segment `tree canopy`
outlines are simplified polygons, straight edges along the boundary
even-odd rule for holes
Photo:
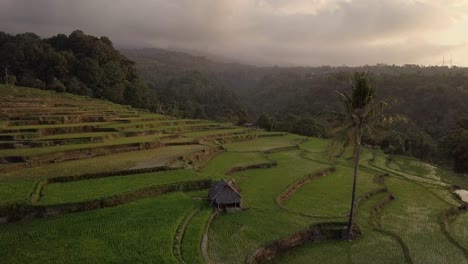
[[[0,32],[0,68],[8,68],[9,76],[1,75],[0,80],[11,84],[52,90],[107,99],[117,103],[126,104],[174,116],[193,118],[226,119],[230,112],[236,112],[241,108],[234,93],[224,88],[222,84],[210,79],[199,71],[181,69],[161,64],[156,67],[151,67],[149,71],[142,71],[145,82],[135,68],[135,64],[114,47],[112,41],[106,37],[97,37],[86,34],[79,30],[75,30],[69,35],[59,34],[50,38],[43,39],[32,33],[19,34],[14,36]]]

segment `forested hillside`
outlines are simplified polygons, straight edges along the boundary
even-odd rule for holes
[[[376,141],[366,141],[371,145],[378,145],[388,153],[412,155],[423,159],[451,164],[459,171],[466,171],[466,166],[455,164],[466,164],[468,160],[465,119],[468,112],[468,69],[457,67],[423,67],[415,65],[398,66],[381,64],[373,66],[351,67],[259,67],[237,63],[219,62],[200,56],[159,49],[138,49],[118,51],[107,37],[96,37],[85,34],[81,31],[75,31],[67,36],[63,34],[44,39],[32,33],[19,34],[15,36],[0,32],[0,68],[8,70],[7,74],[0,74],[0,81],[19,85],[108,99],[114,102],[145,108],[158,113],[187,118],[215,119],[240,124],[251,121],[268,130],[286,131],[309,136],[327,137],[327,121],[320,117],[320,113],[338,110],[335,91],[342,91],[348,88],[351,74],[356,71],[368,72],[372,83],[377,86],[380,98],[394,98],[393,112],[407,115],[413,121],[398,128],[398,135],[383,135]]]
[[[156,49],[145,49],[141,50],[124,50],[123,53],[132,60],[138,61],[136,67],[144,79],[148,81],[160,98],[167,106],[165,113],[178,116],[197,118],[226,119],[238,121],[238,115],[241,108],[238,98],[234,92],[225,88],[223,84],[214,78],[210,78],[202,68],[196,65],[212,65],[211,70],[216,70],[218,64],[210,61],[202,57],[196,57],[180,53]]]
[[[130,105],[180,117],[219,119],[227,118],[236,121],[240,107],[235,96],[220,84],[212,81],[195,71],[182,71],[177,68],[159,65],[154,60],[150,67],[150,71],[144,72],[145,78],[149,83],[142,81],[134,68],[134,64],[113,47],[111,40],[106,37],[95,37],[78,30],[73,32],[69,36],[62,34],[43,39],[32,33],[19,34],[14,36],[0,32],[0,65],[2,72],[0,79],[2,83],[6,81],[11,84],[83,95],[107,99],[117,103]],[[4,70],[8,70],[6,74],[2,74]]]
[[[426,67],[415,65],[398,66],[381,64],[373,66],[351,67],[332,67],[328,66],[316,67],[258,67],[236,63],[216,62],[201,56],[196,56],[180,52],[157,49],[141,49],[139,50],[124,50],[123,53],[136,63],[137,70],[142,73],[144,78],[154,83],[159,79],[164,79],[161,68],[172,73],[196,71],[199,76],[203,76],[215,83],[219,83],[238,96],[243,107],[247,108],[251,121],[258,121],[258,125],[266,129],[280,130],[312,136],[327,136],[323,126],[324,120],[320,120],[319,113],[338,110],[339,106],[336,97],[336,91],[342,91],[349,88],[350,78],[353,72],[360,71],[368,72],[372,83],[379,89],[379,98],[393,98],[394,102],[392,112],[408,115],[412,121],[406,125],[398,128],[399,135],[385,135],[377,142],[368,142],[368,144],[378,144],[388,152],[411,155],[433,161],[453,163],[457,159],[462,159],[464,163],[468,162],[466,151],[468,147],[461,130],[465,131],[460,125],[467,116],[468,110],[468,69],[457,67]],[[455,141],[459,143],[458,151],[447,151],[448,141]]]
[[[133,63],[120,54],[113,46],[112,42],[106,37],[99,38],[85,34],[81,31],[74,31],[68,36],[61,34],[44,40],[32,33],[26,33],[13,36],[0,32],[0,65],[8,70],[8,83],[13,84],[70,93],[108,99],[114,102],[152,109],[157,103],[156,95],[150,91],[148,86],[139,78],[134,68]],[[5,82],[5,73],[0,76]]]

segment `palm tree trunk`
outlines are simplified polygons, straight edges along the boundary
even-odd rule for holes
[[[352,232],[352,228],[354,219],[355,203],[355,198],[357,181],[359,162],[360,157],[361,141],[360,132],[360,128],[357,128],[356,135],[356,143],[354,153],[354,170],[353,181],[352,194],[351,205],[348,223],[347,230],[347,239],[352,239],[353,237]]]

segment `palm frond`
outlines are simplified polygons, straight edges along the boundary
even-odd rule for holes
[[[337,91],[336,92],[340,101],[344,107],[347,114],[351,114],[353,111],[353,101],[347,94],[341,93]]]

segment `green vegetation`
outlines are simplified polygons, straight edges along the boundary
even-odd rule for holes
[[[55,153],[69,151],[85,149],[95,149],[104,147],[115,146],[130,144],[149,143],[153,142],[157,142],[161,139],[162,135],[150,135],[148,136],[128,137],[122,138],[118,138],[114,140],[106,142],[65,145],[61,145],[41,148],[37,148],[6,150],[0,150],[0,157],[5,156],[35,156],[42,155],[50,153]]]
[[[364,235],[353,244],[350,249],[351,256],[350,257],[353,262],[366,263],[404,263],[405,259],[404,250],[395,237],[385,233],[379,232],[379,216],[375,213],[375,209],[378,205],[389,193],[381,192],[383,193],[378,193],[367,199],[361,201],[358,207],[358,213],[356,217],[356,221]]]
[[[36,184],[33,180],[26,180],[20,179],[22,180],[6,181],[2,181],[0,184],[0,207],[6,205],[18,203],[18,204],[27,203],[29,200],[29,196],[32,192]]]
[[[260,153],[256,152],[245,152],[241,153],[237,152],[224,152],[216,157],[210,162],[202,169],[203,172],[212,175],[222,175],[232,168],[239,167],[244,167],[252,165],[261,164],[265,164],[271,162],[265,156]]]
[[[50,135],[38,138],[38,140],[42,140],[55,139],[55,140],[60,139],[65,139],[84,138],[104,138],[108,137],[117,136],[119,135],[119,133],[99,132],[90,132],[86,133],[67,134],[51,135]]]
[[[468,95],[467,91],[468,75],[468,67],[432,66],[428,67],[410,64],[401,66],[382,64],[355,67],[343,66],[299,67],[262,67],[232,63],[218,62],[202,56],[196,56],[184,53],[159,49],[142,49],[140,50],[123,50],[124,54],[137,63],[136,68],[141,73],[143,78],[155,84],[165,83],[165,79],[178,78],[173,76],[186,75],[186,71],[192,71],[214,82],[223,84],[228,92],[233,92],[238,97],[242,107],[249,109],[250,122],[255,122],[265,111],[263,121],[257,124],[270,130],[272,122],[274,131],[284,131],[309,136],[328,137],[327,131],[323,127],[328,123],[320,118],[320,113],[327,111],[336,111],[341,106],[338,101],[329,99],[337,97],[335,91],[344,91],[349,88],[350,80],[354,72],[369,72],[369,78],[379,91],[380,98],[394,98],[399,102],[392,107],[394,113],[405,114],[414,121],[398,129],[405,140],[401,141],[388,135],[380,135],[379,139],[366,141],[366,144],[378,145],[389,153],[407,155],[428,160],[432,163],[442,163],[466,173],[468,136],[466,119]],[[184,89],[180,86],[176,91]]]
[[[333,264],[348,263],[350,257],[349,252],[350,244],[343,241],[339,242],[323,242],[316,245],[312,244],[301,247],[294,250],[290,253],[279,258],[274,260],[273,263],[292,263],[303,264],[310,263],[312,258],[314,262],[321,263],[329,263]]]
[[[449,231],[452,237],[466,249],[467,247],[468,249],[468,240],[466,239],[468,236],[468,212],[465,212],[461,214],[449,225]]]
[[[365,200],[360,204],[358,213],[356,220],[364,234],[364,236],[352,243],[341,241],[332,241],[317,243],[313,243],[294,249],[289,253],[272,261],[275,263],[310,263],[310,259],[313,257],[314,261],[319,261],[325,263],[346,263],[350,261],[360,263],[405,263],[405,259],[403,251],[397,241],[390,236],[380,233],[375,230],[375,219],[373,216],[373,208],[386,194],[382,193],[373,196],[369,199]]]
[[[351,195],[352,179],[349,175],[352,175],[352,169],[348,167],[337,166],[337,171],[329,175],[317,178],[310,183],[301,188],[289,199],[285,202],[285,206],[292,211],[303,213],[308,215],[333,217],[345,217],[349,211],[349,206],[347,206],[347,201],[349,201]],[[374,182],[374,175],[365,172],[361,172],[358,182],[357,191],[357,197],[358,197],[367,192],[382,188]],[[314,195],[310,195],[312,192]]]
[[[111,41],[106,37],[99,38],[87,35],[78,30],[73,32],[68,36],[61,34],[44,40],[32,33],[19,34],[15,36],[0,32],[0,56],[3,66],[9,67],[9,83],[13,85],[17,83],[20,85],[71,93],[105,98],[118,103],[126,103],[137,107],[156,108],[157,101],[155,95],[151,93],[150,88],[139,79],[131,61],[122,56],[119,51],[115,50]],[[23,54],[35,54],[28,56]]]
[[[214,136],[214,137],[218,137],[222,138],[222,135],[226,135],[238,133],[242,133],[249,132],[249,130],[248,129],[240,128],[235,128],[233,129],[223,129],[215,130],[203,131],[193,132],[183,133],[184,136],[191,138],[202,138]]]
[[[239,263],[245,261],[245,258],[257,248],[269,242],[280,239],[297,232],[305,228],[317,220],[286,212],[279,210],[259,210],[250,209],[241,213],[229,215],[218,215],[210,226],[209,235],[208,251],[210,259],[215,263]]]
[[[109,177],[103,178],[78,181],[73,182],[48,184],[44,189],[42,193],[42,197],[40,203],[45,205],[50,204],[72,203],[91,200],[95,200],[118,194],[140,189],[145,187],[183,182],[188,182],[207,178],[207,176],[202,174],[197,173],[191,170],[172,170],[156,173],[140,174],[128,176]]]
[[[418,175],[428,175],[432,173],[432,169],[430,165],[426,163],[416,160],[405,158],[396,158],[396,162],[401,171],[411,174]]]
[[[196,263],[201,264],[205,263],[200,250],[203,233],[205,230],[205,226],[212,212],[211,208],[205,205],[190,221],[183,235],[182,242],[182,258],[190,263]]]
[[[237,143],[225,144],[225,148],[229,151],[266,151],[280,148],[293,147],[300,143],[302,139],[306,138],[297,135],[289,134],[281,137],[271,137],[259,138],[251,141],[241,142]]]
[[[110,172],[114,171],[163,166],[168,162],[175,158],[179,157],[185,154],[195,152],[205,148],[199,145],[182,145],[180,146],[170,146],[153,149],[107,155],[90,159],[86,159],[71,161],[64,163],[47,164],[37,167],[23,169],[0,174],[0,179],[17,179],[21,178],[28,179],[37,179],[73,176],[78,176],[84,174]]]
[[[0,251],[4,263],[84,263],[117,262],[140,263],[177,263],[180,257],[188,263],[204,263],[204,253],[214,263],[242,263],[257,250],[276,241],[287,238],[316,224],[345,221],[349,210],[353,169],[353,150],[348,148],[333,160],[326,154],[329,140],[234,126],[230,124],[157,115],[95,99],[18,87],[7,88],[0,85],[0,109],[3,127],[0,133],[3,157],[0,161]],[[466,263],[466,211],[451,215],[446,227],[441,217],[461,206],[450,191],[450,184],[467,185],[466,179],[447,170],[412,158],[385,154],[382,150],[363,147],[357,189],[356,223],[363,235],[351,242],[325,241],[305,244],[273,259],[272,263],[308,263],[312,260],[327,263],[404,263],[411,260],[415,263]],[[152,198],[140,198],[136,193],[177,183],[189,184],[200,179],[232,179],[239,188],[246,210],[234,213],[219,213],[208,223],[213,210],[206,201],[208,189],[181,193],[179,188],[165,194],[151,193]],[[92,112],[100,117],[91,123],[81,118],[83,112]],[[80,212],[68,213],[76,203],[96,202],[88,207],[78,208]],[[19,153],[31,155],[32,160],[24,161],[10,157]],[[79,143],[68,140],[83,137],[100,138]],[[123,152],[116,153],[112,148],[96,151],[117,144]],[[202,253],[202,239],[206,232],[206,252]],[[40,145],[54,139],[56,146]],[[137,147],[123,146],[130,142],[139,142]],[[144,142],[159,141],[153,147]],[[159,171],[162,167],[174,170]],[[114,198],[127,196],[133,199]],[[388,201],[391,194],[396,199]]]
[[[256,208],[264,208],[273,209],[277,208],[275,201],[276,197],[290,185],[299,179],[309,174],[321,171],[327,168],[327,166],[311,161],[305,160],[299,156],[300,151],[289,151],[285,152],[280,152],[270,155],[269,158],[278,162],[279,166],[266,170],[252,170],[239,173],[235,175],[238,184],[242,191],[245,200],[249,207]],[[262,195],[258,194],[259,186],[262,186]],[[285,163],[285,167],[281,165]]]
[[[441,229],[440,219],[441,213],[450,208],[450,205],[441,200],[432,193],[426,189],[413,183],[399,179],[389,178],[386,182],[391,192],[398,198],[393,202],[383,211],[382,218],[382,228],[395,233],[399,235],[407,246],[410,252],[412,258],[415,263],[427,263],[431,262],[446,263],[465,263],[467,260],[462,251],[456,247],[444,234]]]
[[[84,263],[123,262],[134,263],[138,262],[151,263],[177,263],[172,254],[172,243],[173,235],[179,223],[187,212],[193,209],[196,204],[182,193],[172,193],[116,207],[75,214],[71,214],[49,219],[38,220],[31,222],[0,225],[0,252],[4,263]]]
[[[353,76],[351,86],[351,94],[347,94],[338,92],[338,98],[342,105],[343,113],[330,112],[331,116],[335,117],[329,130],[332,138],[329,150],[330,154],[335,155],[340,154],[345,151],[347,146],[352,147],[353,169],[353,179],[351,203],[347,228],[347,234],[349,240],[354,237],[352,230],[356,206],[356,192],[358,180],[358,174],[361,155],[361,149],[364,138],[372,138],[390,131],[389,127],[402,121],[406,121],[406,118],[398,115],[390,115],[386,113],[390,104],[383,100],[376,100],[376,88],[369,81],[368,74],[356,72]]]

